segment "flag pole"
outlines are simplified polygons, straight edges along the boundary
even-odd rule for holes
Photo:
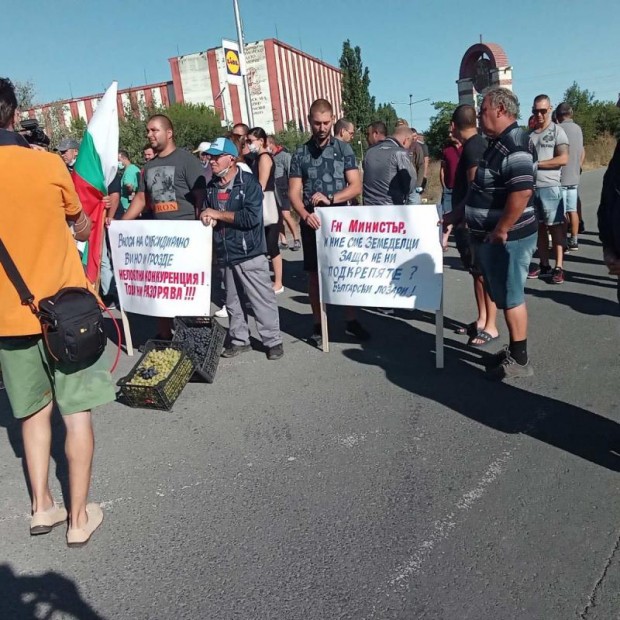
[[[245,46],[239,9],[237,0],[233,0],[233,4],[235,16],[236,25],[238,40],[241,70],[245,95],[245,100],[247,113],[248,123],[250,127],[254,127],[254,120],[250,97],[249,83],[248,81],[245,60]]]

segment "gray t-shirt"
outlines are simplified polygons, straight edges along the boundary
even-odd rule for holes
[[[562,168],[561,175],[561,184],[564,186],[573,186],[579,184],[581,169],[580,163],[583,150],[583,135],[580,126],[571,120],[565,120],[560,125],[567,135],[569,142],[569,160],[567,165]]]
[[[556,146],[569,144],[568,138],[564,130],[558,125],[552,122],[547,128],[539,132],[534,130],[529,134],[536,150],[538,162],[553,159]],[[561,185],[561,172],[562,166],[552,169],[537,169],[535,183],[536,187],[555,187]]]
[[[177,148],[170,154],[164,157],[159,156],[147,162],[140,178],[139,191],[146,194],[146,202],[151,206],[155,219],[180,220],[195,220],[195,213],[193,191],[204,190],[206,186],[206,182],[200,161],[185,150]]]

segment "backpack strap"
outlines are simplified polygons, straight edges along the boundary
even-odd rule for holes
[[[39,313],[34,303],[34,297],[28,288],[22,277],[2,240],[0,238],[0,261],[9,279],[17,291],[22,304],[29,306],[32,311],[35,315]]]

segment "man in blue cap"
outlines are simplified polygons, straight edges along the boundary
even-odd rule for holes
[[[218,138],[206,152],[211,157],[210,162],[213,176],[207,187],[205,203],[207,207],[200,215],[202,223],[214,227],[214,244],[218,263],[225,268],[226,307],[230,318],[229,331],[229,344],[223,352],[222,357],[234,357],[251,349],[247,315],[242,296],[247,297],[253,310],[258,330],[269,360],[277,360],[283,356],[283,350],[277,303],[269,273],[263,221],[263,194],[258,180],[251,174],[240,169],[237,165],[239,153],[234,143],[227,138]]]

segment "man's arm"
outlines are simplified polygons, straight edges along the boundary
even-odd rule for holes
[[[106,217],[106,221],[109,225],[109,222],[115,219],[115,215],[117,210],[120,203],[120,194],[115,192],[107,195],[103,199],[107,213]]]
[[[493,232],[489,233],[487,240],[492,243],[506,243],[508,232],[521,216],[527,206],[533,191],[529,189],[525,189],[509,193],[501,216]]]
[[[201,215],[203,223],[209,224],[209,220],[220,221],[241,230],[249,230],[260,226],[262,220],[263,204],[263,193],[258,181],[246,184],[241,209],[237,211],[221,211],[210,208],[205,209]]]
[[[146,205],[145,195],[143,191],[137,192],[132,200],[130,205],[126,212],[123,215],[121,219],[124,220],[133,220],[138,218],[144,209]]]
[[[424,172],[424,156],[423,151],[420,145],[416,142],[413,147],[414,153],[414,167],[417,173],[417,177],[416,184],[417,187],[422,187],[425,175]]]
[[[398,151],[395,155],[396,160],[397,178],[403,195],[405,199],[405,204],[412,204],[416,193],[416,178],[415,171],[406,151]]]
[[[585,160],[586,150],[585,152],[585,147],[582,147],[580,158],[580,168],[583,168],[583,164]]]
[[[79,213],[73,215],[69,215],[66,217],[67,221],[71,223],[73,228],[73,235],[76,240],[84,242],[89,240],[90,235],[92,228],[92,223],[89,217],[80,209]]]
[[[569,159],[569,144],[558,144],[554,149],[554,157],[548,160],[538,161],[538,169],[556,169],[566,165]]]
[[[440,169],[439,173],[440,183],[443,191],[445,188],[445,161],[442,159],[440,163]]]
[[[459,225],[464,221],[465,209],[471,186],[475,177],[478,166],[477,164],[471,166],[467,170],[467,179],[468,187],[464,199],[458,204],[453,206],[452,211],[444,216],[444,228],[450,225]]]

